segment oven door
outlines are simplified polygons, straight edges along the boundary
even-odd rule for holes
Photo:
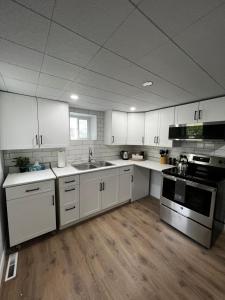
[[[191,219],[209,228],[212,228],[215,203],[216,193],[217,189],[213,187],[208,186],[172,176],[164,174],[163,177],[160,203]],[[183,186],[181,182],[182,182],[183,180]]]

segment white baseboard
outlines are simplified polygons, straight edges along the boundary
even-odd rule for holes
[[[0,287],[1,285],[1,284],[3,276],[4,269],[6,257],[6,252],[4,248],[0,262]]]

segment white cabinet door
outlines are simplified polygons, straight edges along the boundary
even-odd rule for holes
[[[80,175],[80,217],[82,218],[97,213],[101,208],[101,201],[100,180],[98,171],[93,173],[89,173]]]
[[[188,124],[195,123],[197,122],[198,110],[199,102],[195,102],[197,103],[192,103],[175,107],[175,124]]]
[[[132,201],[140,199],[149,195],[149,175],[150,171],[149,169],[141,168],[143,167],[134,166],[133,173],[134,179],[132,187]]]
[[[172,147],[172,140],[170,140],[168,139],[169,131],[169,126],[174,124],[174,107],[170,107],[172,108],[168,108],[160,110],[159,111],[159,130],[158,141],[158,145],[164,147]]]
[[[145,145],[152,146],[156,146],[157,142],[158,132],[159,112],[157,111],[153,111],[145,113]]]
[[[127,144],[130,145],[143,145],[144,143],[144,131],[145,124],[144,113],[128,113],[128,121],[127,140]]]
[[[116,111],[112,111],[112,144],[117,145],[125,145],[127,141],[127,113],[123,112]]]
[[[126,174],[121,174],[119,177],[119,203],[121,203],[131,199],[132,191],[132,176],[134,176],[130,173]]]
[[[38,99],[38,115],[39,127],[40,147],[43,148],[65,147],[69,145],[69,108],[67,103],[56,101],[46,100],[42,99]]]
[[[117,204],[118,202],[118,196],[119,182],[119,178],[118,174],[111,174],[113,175],[105,176],[103,174],[102,180],[102,184],[101,203],[101,209],[105,209],[113,206]]]
[[[37,107],[36,98],[33,97],[18,95],[8,93],[0,92],[0,149],[4,150],[21,149],[30,149],[38,147],[38,143],[37,139],[38,135]]]
[[[206,122],[221,121],[225,121],[225,97],[221,97],[216,99],[211,100],[201,101],[199,105],[199,122]]]
[[[38,236],[56,229],[56,216],[55,207],[54,192],[51,192],[35,194],[35,195],[25,197],[11,200],[7,201],[8,222],[10,243],[11,247]]]

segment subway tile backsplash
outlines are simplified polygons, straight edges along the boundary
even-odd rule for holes
[[[69,147],[65,149],[67,159],[67,163],[76,162],[76,163],[83,162],[88,160],[88,150],[91,146],[95,158],[99,160],[109,160],[118,159],[121,150],[125,150],[133,152],[144,150],[146,154],[146,158],[158,161],[159,159],[159,151],[160,147],[134,146],[110,146],[104,145],[104,112],[91,111],[87,110],[75,109],[74,111],[87,114],[97,114],[97,140],[93,141],[89,140],[87,141],[71,141]],[[16,171],[15,167],[15,158],[19,156],[24,156],[29,157],[32,163],[36,161],[44,163],[48,163],[50,162],[52,166],[57,166],[57,152],[62,149],[57,149],[42,149],[22,150],[4,151],[4,160],[6,173]],[[178,157],[180,153],[184,152],[191,153],[198,153],[225,157],[225,142],[216,142],[218,143],[210,142],[184,142],[174,141],[173,147],[168,149],[171,157]]]

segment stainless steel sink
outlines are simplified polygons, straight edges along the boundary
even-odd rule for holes
[[[92,163],[85,163],[77,164],[73,164],[71,165],[79,170],[87,170],[92,169],[105,167],[109,166],[113,166],[114,165],[110,163],[105,161],[96,161]]]
[[[97,168],[102,167],[112,166],[114,165],[110,163],[105,161],[96,161],[92,164],[95,165]]]
[[[79,170],[86,170],[98,168],[93,164],[91,163],[84,163],[80,164],[73,164],[71,165]]]

